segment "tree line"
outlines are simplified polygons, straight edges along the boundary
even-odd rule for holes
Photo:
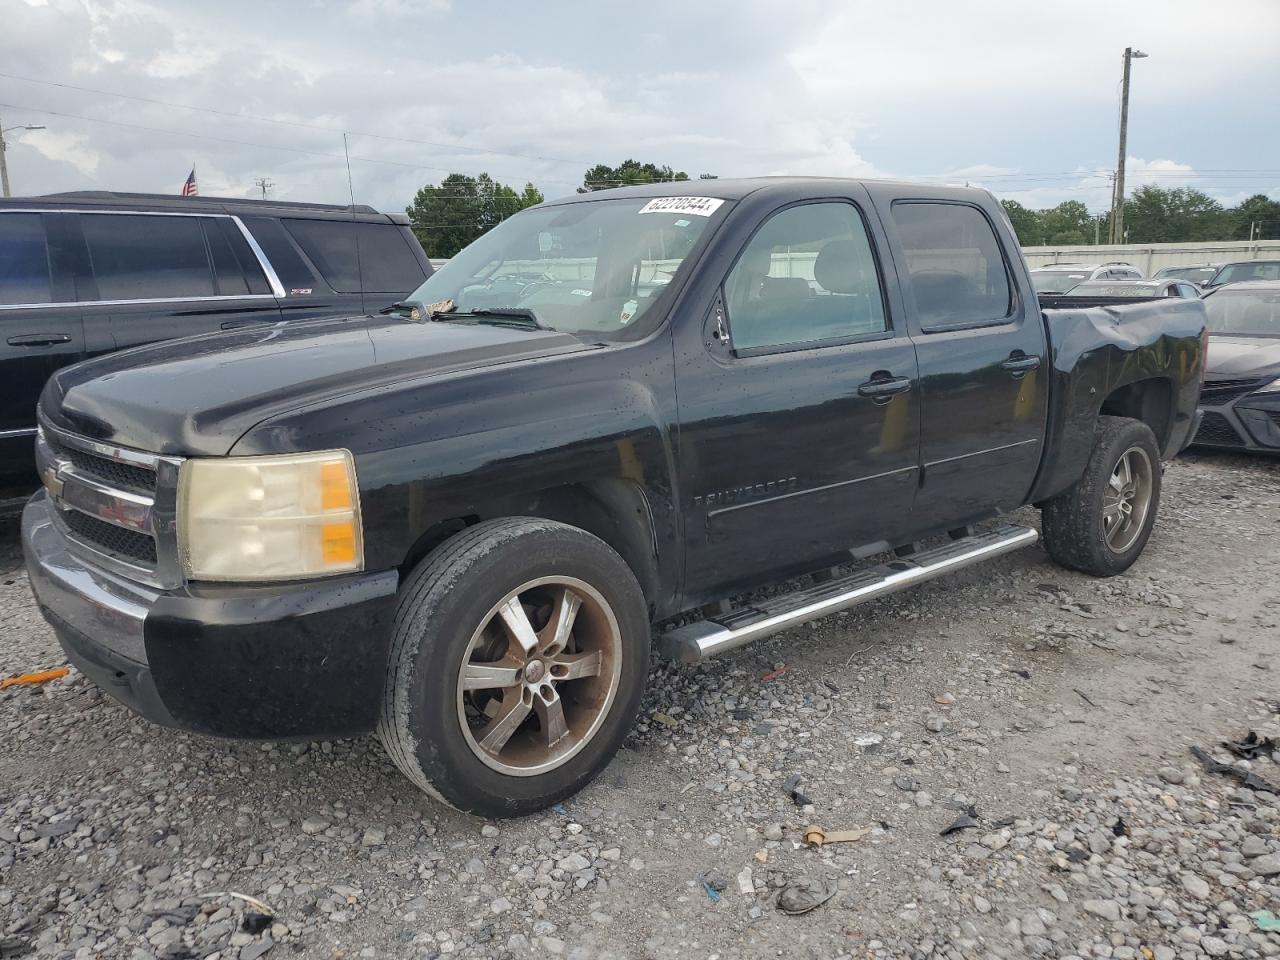
[[[1137,188],[1125,204],[1126,241],[1134,243],[1280,239],[1280,203],[1260,193],[1230,209],[1194,188],[1164,188],[1148,185]],[[449,258],[507,217],[543,201],[543,193],[530,182],[521,189],[494,180],[487,172],[474,176],[453,172],[439,183],[423,186],[406,209],[413,230],[430,258]],[[1082,201],[1067,201],[1049,209],[1033,210],[1013,200],[1001,200],[1022,246],[1104,244],[1108,233],[1110,214],[1092,214]],[[689,174],[668,166],[628,159],[617,165],[596,164],[584,172],[579,194],[639,183],[690,181]],[[698,179],[715,179],[713,174],[702,173]]]
[[[1125,203],[1124,218],[1126,243],[1145,243],[1280,239],[1280,203],[1262,194],[1251,196],[1236,207],[1228,208],[1195,188],[1165,188],[1146,184],[1135,190]],[[1015,201],[1001,200],[1022,246],[1067,245],[1090,245],[1107,242],[1111,214],[1092,214],[1081,201],[1068,201],[1050,209],[1032,210]]]
[[[430,258],[449,258],[506,218],[545,199],[542,192],[530,182],[521,189],[496,181],[487,173],[472,176],[461,173],[452,173],[437,184],[428,184],[420,189],[406,210],[412,229]],[[577,191],[583,193],[623,186],[655,182],[688,181],[690,176],[669,166],[627,159],[619,165],[597,164],[587,170]],[[714,175],[702,173],[698,179],[714,179]]]

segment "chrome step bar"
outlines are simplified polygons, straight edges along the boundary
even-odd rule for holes
[[[897,592],[942,575],[1029,546],[1039,538],[1036,529],[1014,525],[1007,525],[896,559],[879,566],[740,608],[721,616],[680,626],[661,636],[660,651],[667,658],[691,664],[792,627]]]

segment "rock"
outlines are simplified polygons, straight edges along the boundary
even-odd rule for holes
[[[991,903],[985,898],[980,895],[973,896],[973,904],[976,911],[982,914],[990,913],[992,907]]]
[[[273,948],[274,943],[269,936],[265,936],[262,940],[246,945],[240,949],[239,960],[257,960]]]
[[[1166,783],[1173,785],[1179,785],[1183,783],[1185,779],[1185,774],[1179,769],[1174,767],[1166,766],[1160,768],[1158,771],[1159,778]]]
[[[362,846],[369,847],[380,846],[385,843],[386,833],[384,829],[376,827],[370,827],[365,830],[361,841]]]
[[[1121,906],[1116,900],[1086,900],[1081,905],[1082,909],[1091,914],[1112,922],[1118,921],[1121,915]]]
[[[1211,897],[1211,889],[1208,883],[1202,878],[1197,875],[1190,873],[1183,873],[1181,879],[1183,886],[1191,896],[1199,900],[1206,901]]]
[[[766,840],[773,841],[782,841],[784,834],[782,826],[776,823],[771,823],[765,827],[763,834]]]
[[[574,852],[556,862],[556,868],[572,873],[587,869],[590,865],[590,861],[580,853]]]
[[[306,817],[301,822],[301,828],[303,833],[309,835],[319,834],[328,829],[330,825],[330,821],[321,817]]]
[[[484,824],[481,828],[480,832],[482,837],[492,839],[500,836],[500,831],[497,826],[490,824]]]
[[[1280,855],[1271,854],[1258,857],[1252,860],[1249,865],[1252,870],[1257,874],[1264,877],[1268,877],[1280,875]]]
[[[490,905],[491,912],[498,914],[506,913],[512,909],[512,903],[505,897],[501,897],[492,901]]]

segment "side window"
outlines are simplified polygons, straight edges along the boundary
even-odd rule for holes
[[[1012,294],[1005,260],[991,224],[977,208],[961,204],[911,201],[893,203],[892,214],[907,261],[907,271],[920,322],[924,328],[1000,322],[1012,313]]]
[[[269,286],[260,266],[235,224],[228,217],[204,218],[202,222],[213,266],[218,293],[223,296],[242,296],[250,294],[264,294],[269,292]]]
[[[363,290],[407,294],[421,284],[427,275],[408,246],[399,228],[395,225],[331,220],[287,219],[282,223],[334,290],[345,293],[361,292],[361,270],[364,276]]]
[[[426,272],[408,244],[416,242],[406,229],[393,224],[361,223],[355,226],[360,245],[360,264],[363,270],[365,291],[394,293],[403,296],[415,290],[426,278]]]
[[[52,299],[50,271],[45,229],[40,214],[0,214],[0,304],[49,303]]]
[[[887,325],[880,281],[865,225],[856,207],[844,202],[820,202],[791,207],[772,216],[758,231],[746,247],[725,282],[725,295],[731,339],[736,350],[836,340],[886,332]]]
[[[80,219],[91,260],[99,297],[104,300],[158,299],[214,296],[215,287],[199,219],[189,216],[118,215],[114,214],[81,214]]]
[[[316,278],[297,251],[278,219],[263,217],[243,217],[242,221],[260,246],[282,284],[287,296],[304,296],[311,293],[316,283]]]

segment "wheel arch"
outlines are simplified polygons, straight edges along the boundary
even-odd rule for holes
[[[1098,416],[1116,416],[1137,420],[1146,424],[1156,437],[1157,445],[1162,453],[1167,451],[1174,425],[1175,389],[1173,381],[1167,377],[1155,377],[1130,382],[1114,389],[1103,399],[1098,411]]]
[[[658,539],[653,511],[645,491],[636,483],[622,479],[602,479],[554,486],[526,494],[498,498],[477,505],[473,513],[437,522],[417,536],[400,565],[401,575],[405,575],[424,558],[458,534],[479,522],[507,517],[534,517],[558,522],[584,530],[608,544],[630,568],[641,588],[651,618],[656,618],[670,603],[664,603],[664,595],[671,592],[670,584],[662,584],[660,576]]]

